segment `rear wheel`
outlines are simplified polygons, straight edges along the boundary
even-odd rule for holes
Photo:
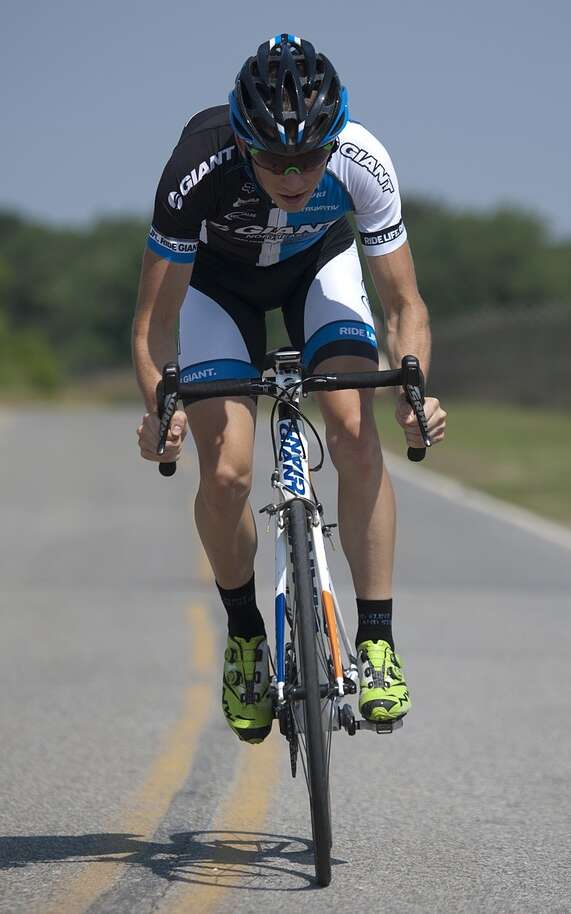
[[[319,625],[316,613],[308,534],[308,518],[304,501],[293,500],[288,510],[288,533],[291,550],[291,569],[293,579],[289,586],[293,597],[292,616],[293,647],[296,665],[296,680],[293,684],[304,691],[304,699],[292,704],[294,721],[298,736],[309,792],[317,882],[322,886],[328,886],[331,880],[331,830],[329,788],[329,765],[330,731],[327,714],[323,712],[322,693],[330,687],[329,678],[318,661],[316,642]]]

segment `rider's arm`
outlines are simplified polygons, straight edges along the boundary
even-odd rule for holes
[[[334,160],[334,165],[343,184],[350,192],[354,207],[356,225],[376,289],[381,299],[387,319],[387,345],[391,367],[398,368],[403,355],[412,354],[418,357],[425,375],[428,369],[430,353],[430,331],[427,310],[418,291],[406,230],[402,217],[400,193],[396,172],[389,154],[384,145],[361,124],[350,122],[343,132],[339,151]]]
[[[155,391],[165,363],[176,360],[176,330],[179,312],[189,285],[198,245],[201,224],[205,214],[204,193],[205,181],[199,182],[197,189],[193,187],[186,169],[202,156],[202,149],[186,139],[185,145],[176,147],[163,172],[156,193],[153,217],[142,265],[132,336],[133,357],[137,378],[149,413],[157,412]],[[189,127],[182,132],[185,137]]]
[[[148,412],[156,412],[155,388],[161,377],[164,363],[176,360],[176,328],[180,308],[188,289],[193,267],[193,263],[179,263],[164,259],[149,249],[145,249],[140,278],[138,299],[133,324],[132,340],[133,358],[138,381]]]
[[[408,241],[390,253],[366,257],[375,287],[384,309],[386,320],[386,344],[391,367],[398,368],[404,355],[413,354],[418,357],[423,371],[426,377],[429,368],[431,344],[431,337],[428,310],[418,291],[414,266]]]

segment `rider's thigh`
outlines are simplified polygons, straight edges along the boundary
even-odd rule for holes
[[[326,359],[343,356],[357,356],[367,364],[365,370],[375,370],[378,364],[378,353],[374,321],[362,277],[362,273],[356,245],[354,244],[323,264],[306,288],[300,288],[300,295],[295,295],[283,314],[292,343],[303,352],[303,365],[307,371],[312,372]]]
[[[245,302],[234,300],[227,291],[218,287],[213,275],[210,279],[210,295],[190,285],[181,309],[179,324],[179,364],[181,380],[190,384],[201,381],[260,377],[260,369],[253,364],[252,353],[256,353],[256,362],[265,350],[265,322],[263,313],[258,313]],[[250,398],[214,398],[185,405],[191,431],[197,447],[202,482],[224,487],[231,485],[240,489],[247,487],[251,472],[256,410],[255,402]]]
[[[213,279],[210,295],[190,285],[180,310],[179,323],[179,352],[178,359],[181,382],[189,383],[217,380],[255,378],[260,376],[265,350],[265,314],[257,311],[246,302],[234,298],[225,290],[219,289]]]
[[[320,410],[325,421],[328,445],[333,459],[342,452],[355,461],[355,470],[362,464],[367,465],[378,458],[380,447],[374,411],[374,390],[343,390],[342,391],[320,392],[315,394]],[[360,372],[373,371],[375,367],[370,359],[357,356],[335,356],[322,360],[315,368],[315,373]]]
[[[234,481],[236,485],[250,489],[256,417],[256,406],[252,398],[225,398],[223,399],[211,399],[187,405],[186,410],[192,435],[196,444],[202,481],[226,486]]]
[[[311,372],[371,371],[378,369],[378,353],[374,322],[364,284],[356,245],[354,244],[327,262],[318,271],[308,287],[303,300],[295,299],[286,317],[292,340],[301,342],[304,368]],[[326,425],[328,447],[334,463],[339,467],[341,463],[357,472],[378,460],[379,444],[373,410],[373,391],[349,390],[317,393],[316,397]]]

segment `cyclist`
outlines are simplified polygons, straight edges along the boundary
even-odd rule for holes
[[[147,411],[138,430],[141,456],[155,461],[158,438],[155,392],[163,364],[175,357],[175,327],[179,329],[178,359],[183,381],[260,376],[266,347],[265,310],[281,306],[289,337],[309,372],[368,371],[378,366],[377,341],[348,212],[353,214],[374,283],[386,312],[386,348],[394,368],[408,352],[418,356],[425,375],[429,368],[430,336],[428,313],[417,288],[394,167],[384,146],[360,124],[349,120],[347,92],[328,58],[298,36],[281,34],[262,44],[241,68],[227,106],[213,107],[194,115],[185,127],[158,185],[152,226],[143,261],[133,333],[134,362]],[[195,504],[195,521],[229,619],[223,678],[223,711],[230,726],[241,739],[259,743],[271,729],[267,636],[256,601],[254,578],[256,528],[249,502],[256,405],[249,397],[188,403],[175,413],[163,461],[178,459],[189,425],[199,453],[200,483]],[[394,494],[382,454],[374,416],[372,391],[318,393],[329,452],[339,479],[338,510],[340,539],[351,570],[358,612],[357,646],[362,716],[373,721],[396,719],[409,711],[410,697],[392,635],[392,577],[395,531]],[[410,447],[423,446],[417,424],[403,394],[395,412]],[[446,416],[437,399],[427,397],[425,409],[432,441],[444,438]]]

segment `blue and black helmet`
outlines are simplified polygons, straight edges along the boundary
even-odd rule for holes
[[[231,124],[236,134],[248,144],[276,153],[309,151],[329,143],[341,132],[348,120],[348,97],[346,88],[342,86],[336,70],[326,56],[316,52],[312,44],[296,36],[283,33],[261,44],[255,57],[248,58],[237,76],[234,89],[229,95]]]

